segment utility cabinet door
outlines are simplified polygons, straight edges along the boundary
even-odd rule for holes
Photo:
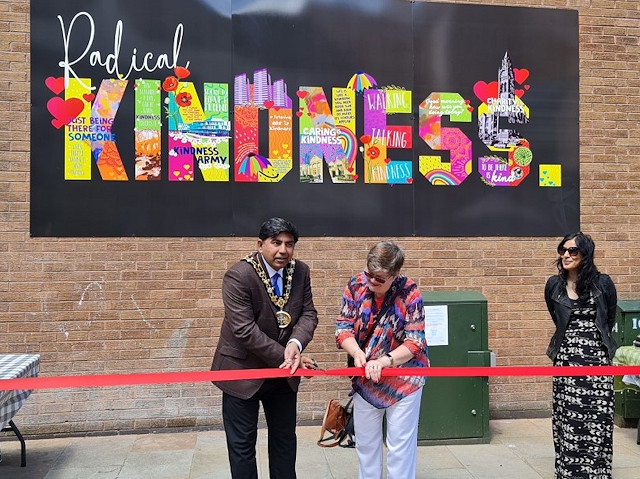
[[[418,432],[418,440],[426,440],[477,438],[488,437],[488,377],[433,377],[427,379],[423,394]],[[448,301],[448,344],[442,345],[428,346],[429,359],[432,367],[457,366],[490,366],[490,353],[487,349],[487,301],[460,302]],[[427,314],[430,303],[426,300]]]
[[[615,411],[614,420],[616,424],[621,427],[635,427],[640,417],[640,388],[624,384],[621,376],[615,376],[614,380],[615,400]],[[634,340],[640,333],[640,301],[631,301],[618,301],[616,315],[616,322],[612,331],[612,335],[617,342],[619,346],[631,346]]]
[[[640,301],[618,301],[616,315],[616,322],[613,328],[612,335],[617,342],[619,346],[628,346],[632,345],[635,338],[640,332]]]

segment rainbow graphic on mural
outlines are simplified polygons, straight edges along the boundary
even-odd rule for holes
[[[341,146],[344,152],[347,165],[347,171],[352,174],[356,174],[357,141],[356,135],[348,128],[339,124],[336,128],[338,129],[338,138],[340,141]]]

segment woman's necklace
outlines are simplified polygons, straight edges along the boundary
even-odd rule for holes
[[[279,328],[284,329],[291,323],[292,319],[290,314],[282,309],[289,300],[291,291],[293,275],[295,268],[295,260],[292,259],[285,268],[284,276],[286,277],[284,292],[282,296],[277,296],[267,273],[258,258],[257,253],[252,253],[243,259],[251,264],[261,280],[264,284],[271,301],[279,310],[275,313]]]
[[[573,300],[578,299],[578,295],[576,289],[576,281],[574,280],[567,280],[567,284],[566,288],[568,297]]]

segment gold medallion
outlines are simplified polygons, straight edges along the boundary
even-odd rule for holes
[[[277,307],[281,309],[287,304],[290,296],[295,266],[295,260],[292,259],[286,267],[283,278],[284,282],[284,291],[282,296],[277,296],[269,277],[258,258],[258,253],[253,253],[244,258],[244,260],[251,264],[261,280],[264,284],[268,294],[273,304]],[[291,321],[290,315],[286,313]]]
[[[271,281],[260,260],[256,251],[243,259],[252,265],[265,287],[271,301],[279,310],[276,311],[276,320],[280,329],[285,329],[292,322],[292,318],[290,314],[282,309],[287,303],[290,297],[295,266],[295,260],[292,259],[286,267],[283,275],[284,285],[284,291],[282,296],[276,295]]]
[[[276,318],[278,323],[278,327],[281,329],[285,328],[291,323],[292,319],[291,315],[287,312],[283,310],[280,310],[276,312]]]

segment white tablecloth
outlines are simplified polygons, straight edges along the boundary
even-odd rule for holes
[[[0,356],[0,379],[11,379],[33,377],[37,377],[39,371],[40,355],[20,354],[5,354]],[[16,414],[31,393],[31,390],[0,390],[0,429],[2,429]]]

